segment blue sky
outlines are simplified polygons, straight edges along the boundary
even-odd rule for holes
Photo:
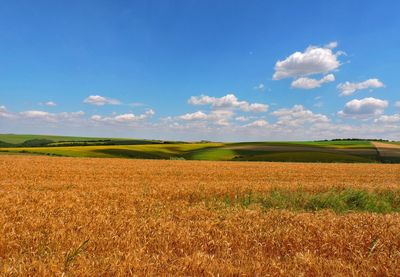
[[[233,141],[238,140],[301,140],[343,137],[374,137],[400,140],[400,35],[399,1],[252,1],[97,1],[0,1],[0,133],[35,133],[196,140],[203,139]]]

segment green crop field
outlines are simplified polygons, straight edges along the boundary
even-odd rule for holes
[[[16,134],[0,134],[0,141],[7,143],[15,144],[19,144],[29,140],[40,139],[46,140],[50,140],[55,142],[64,141],[83,141],[102,140],[107,140],[111,138],[105,138],[83,137],[64,136],[42,135],[34,135],[20,134],[22,135]]]
[[[15,134],[0,134],[0,147],[43,147],[76,146],[99,145],[133,145],[152,144],[165,143],[165,142],[157,140],[130,139],[122,138],[110,138],[88,137],[59,136],[47,135],[27,135],[23,134],[19,135]],[[176,143],[174,142],[167,142],[170,143]]]
[[[229,161],[259,161],[282,162],[322,162],[373,163],[386,162],[395,163],[399,162],[399,151],[396,147],[396,142],[386,143],[385,145],[393,145],[393,156],[390,149],[385,148],[384,156],[378,151],[374,142],[358,140],[312,141],[282,142],[242,142],[234,143],[202,142],[192,143],[184,142],[149,140],[102,138],[78,137],[27,135],[0,135],[0,142],[4,142],[0,149],[1,154],[27,154],[78,157],[115,158],[146,159],[175,159]]]
[[[259,145],[257,146],[308,146],[312,147],[331,148],[374,148],[372,144],[368,141],[364,141],[358,140],[359,141],[347,140],[341,141],[300,141],[278,142],[245,142],[235,143],[231,145],[242,146],[248,145],[253,146]]]

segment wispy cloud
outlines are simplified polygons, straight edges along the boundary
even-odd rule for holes
[[[341,93],[339,94],[342,96],[348,96],[359,90],[382,88],[386,86],[378,79],[374,78],[375,79],[369,79],[365,81],[357,83],[355,83],[347,82],[339,84],[337,87]]]
[[[42,106],[54,107],[57,106],[57,103],[56,103],[52,101],[48,101],[46,102],[40,102],[39,105]]]
[[[122,103],[119,100],[101,96],[99,95],[90,95],[90,96],[83,100],[84,103],[98,106],[109,105],[118,105]]]
[[[266,89],[265,85],[262,83],[259,84],[252,89],[259,91],[260,92],[264,92]]]
[[[305,89],[307,90],[317,88],[322,86],[320,85],[327,83],[335,81],[335,77],[333,74],[329,74],[318,80],[316,79],[306,77],[302,77],[295,80],[291,83],[291,87],[293,88],[300,89]]]
[[[91,116],[91,120],[98,122],[119,123],[126,123],[139,121],[144,120],[154,115],[155,114],[154,110],[150,109],[151,110],[148,110],[142,114],[136,115],[132,113],[127,113],[114,115],[112,116],[107,116],[95,115]]]
[[[44,111],[38,110],[27,110],[29,111],[24,111],[19,113],[18,115],[23,118],[37,120],[41,120],[51,122],[60,122],[64,121],[75,120],[84,116],[86,114],[82,111],[72,112],[70,112],[52,113]]]

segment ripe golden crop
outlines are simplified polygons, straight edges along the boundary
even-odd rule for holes
[[[358,212],[338,214],[328,210],[313,212],[272,209],[264,210],[259,205],[239,206],[225,206],[219,199],[240,197],[249,193],[260,194],[276,189],[295,190],[301,189],[313,193],[323,192],[331,189],[353,188],[369,191],[400,190],[400,165],[364,164],[312,164],[290,163],[221,162],[70,158],[58,158],[27,156],[0,156],[0,275],[70,276],[157,275],[307,275],[385,275],[400,276],[400,217],[398,213],[381,214]]]

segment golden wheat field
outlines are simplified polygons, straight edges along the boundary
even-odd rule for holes
[[[336,213],[330,210],[311,212],[286,209],[263,209],[259,204],[239,205],[225,205],[231,200],[250,193],[261,194],[276,189],[294,190],[301,189],[312,193],[333,189],[352,188],[372,191],[400,189],[400,165],[364,164],[322,164],[174,161],[42,157],[36,156],[0,156],[0,276],[124,276],[128,275],[221,276],[367,276],[400,276],[400,217],[398,213],[380,213],[356,212]]]

